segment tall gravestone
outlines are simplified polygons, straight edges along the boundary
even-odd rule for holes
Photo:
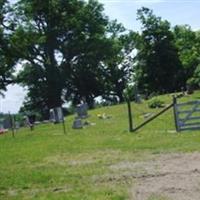
[[[10,119],[7,117],[6,117],[3,122],[3,125],[4,129],[11,129],[12,127],[12,125]]]
[[[82,118],[83,119],[84,119],[88,117],[88,113],[87,110],[88,112],[88,107],[87,103],[80,103],[82,104],[78,104],[76,108],[76,111],[77,115],[74,120],[73,123],[72,128],[77,129],[83,128]]]
[[[88,117],[88,113],[87,110],[88,112],[88,107],[87,103],[80,103],[82,104],[78,104],[76,108],[76,111],[78,118],[82,118],[80,119],[87,118]]]
[[[50,109],[50,121],[51,121],[55,123],[59,123],[63,122],[64,118],[62,108],[60,107],[55,107],[57,108]]]

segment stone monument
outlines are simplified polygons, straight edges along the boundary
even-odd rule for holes
[[[52,121],[54,123],[59,123],[63,122],[64,118],[63,114],[62,109],[61,107],[58,107],[50,109],[50,121]]]
[[[82,118],[81,119],[89,117],[88,116],[88,112],[87,114],[88,108],[88,107],[87,103],[80,103],[82,104],[78,104],[76,108],[76,111],[78,118]]]

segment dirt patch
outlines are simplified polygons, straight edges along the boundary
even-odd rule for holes
[[[134,171],[136,167],[141,169],[142,173],[138,173],[135,177],[136,183],[130,190],[130,199],[133,200],[195,200],[200,200],[200,153],[188,153],[186,154],[167,154],[157,157],[150,161],[138,163],[130,163],[127,165],[121,163],[116,166],[111,166],[111,169],[118,170],[124,169],[122,170],[128,169]]]

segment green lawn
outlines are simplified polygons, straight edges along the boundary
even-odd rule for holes
[[[61,199],[78,200],[118,200],[129,199],[128,192],[130,185],[134,184],[134,179],[128,177],[120,179],[116,177],[116,173],[111,170],[110,166],[117,163],[122,162],[144,160],[149,159],[152,155],[171,152],[177,152],[200,151],[200,131],[176,133],[174,125],[173,111],[170,110],[137,132],[129,134],[128,129],[127,108],[125,104],[114,106],[101,108],[89,111],[90,116],[89,121],[96,124],[93,126],[88,126],[81,130],[73,130],[71,127],[74,116],[70,116],[65,119],[67,134],[63,134],[62,125],[56,125],[48,124],[37,126],[32,133],[27,129],[21,129],[13,139],[10,133],[0,136],[0,199],[19,199],[17,200],[26,199],[52,199],[57,200]],[[134,125],[144,121],[143,113],[149,113],[158,112],[160,109],[149,109],[146,102],[139,104],[132,104],[132,108],[134,119]],[[200,93],[196,91],[195,95],[183,97],[180,101],[184,102],[193,99],[199,99]],[[165,95],[160,97],[166,104],[170,104],[172,100],[171,95]],[[104,113],[113,117],[104,121],[96,116]]]

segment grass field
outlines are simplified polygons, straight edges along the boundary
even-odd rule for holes
[[[61,125],[46,124],[34,127],[36,129],[32,132],[25,128],[18,131],[14,139],[10,133],[0,136],[0,200],[14,199],[19,200],[23,199],[52,200],[68,199],[71,200],[119,200],[130,199],[129,193],[129,189],[135,182],[134,177],[126,176],[119,178],[119,175],[124,173],[123,169],[115,171],[112,166],[118,163],[128,162],[143,161],[147,160],[153,156],[159,154],[163,154],[171,152],[191,152],[200,150],[200,131],[176,133],[174,125],[173,111],[170,110],[137,132],[129,134],[128,129],[127,108],[125,104],[101,108],[89,111],[90,116],[87,120],[96,124],[80,130],[73,130],[71,127],[74,116],[70,116],[65,119],[67,134],[63,134]],[[147,105],[148,101],[141,104],[132,104],[132,108],[134,121],[134,125],[138,124],[144,120],[143,114],[148,113],[158,112],[160,109],[149,109]],[[183,97],[181,101],[187,101],[193,99],[198,99],[200,95],[198,91],[194,95]],[[159,96],[166,104],[171,104],[172,98],[170,95]],[[103,120],[96,116],[104,113],[113,117],[109,119]],[[151,198],[152,200],[157,198]]]

